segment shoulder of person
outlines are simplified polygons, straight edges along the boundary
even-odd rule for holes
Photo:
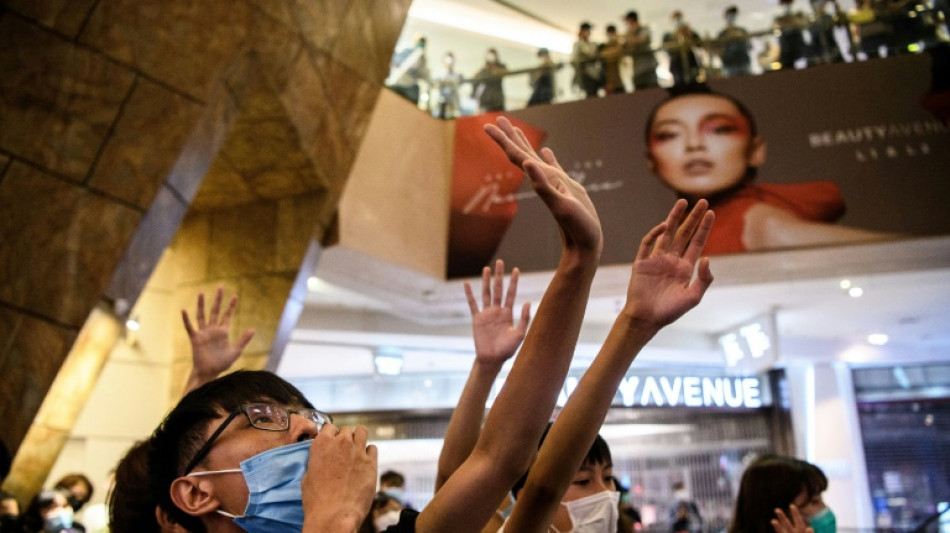
[[[400,513],[399,522],[396,524],[391,526],[385,530],[385,533],[415,533],[415,528],[416,520],[419,514],[419,512],[413,509],[405,508]]]

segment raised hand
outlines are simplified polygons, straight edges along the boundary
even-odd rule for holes
[[[503,260],[496,260],[493,281],[490,267],[484,267],[482,274],[482,308],[479,307],[470,284],[465,281],[464,288],[472,316],[473,332],[477,363],[500,366],[514,354],[525,337],[530,317],[530,303],[526,302],[522,305],[520,321],[513,325],[513,308],[517,290],[519,271],[516,267],[511,274],[504,304],[502,304],[504,265]]]
[[[789,512],[791,519],[780,509],[775,509],[776,518],[771,520],[771,524],[777,533],[814,533],[814,530],[808,526],[807,522],[803,517],[797,506],[792,503],[789,507]]]
[[[192,379],[207,381],[228,369],[238,358],[255,333],[254,329],[248,329],[232,344],[229,339],[230,321],[238,300],[236,295],[232,296],[225,310],[221,314],[221,305],[223,297],[223,289],[218,287],[209,314],[206,320],[204,294],[199,294],[197,303],[196,324],[192,324],[187,310],[182,309],[182,318],[192,346],[193,367]]]
[[[484,129],[505,152],[511,162],[524,170],[531,181],[533,188],[552,213],[558,223],[565,247],[572,250],[592,252],[598,255],[602,249],[603,239],[600,221],[593,204],[582,185],[571,179],[558,163],[552,151],[547,148],[542,149],[539,155],[535,153],[524,133],[504,117],[497,117],[497,125],[487,124]]]
[[[651,230],[642,240],[634,263],[625,306],[623,312],[632,318],[660,328],[672,322],[697,305],[713,280],[708,259],[700,257],[714,219],[714,214],[708,210],[708,203],[704,200],[699,200],[684,221],[687,202],[681,199],[674,205],[665,221]],[[692,280],[697,261],[699,265],[696,279]]]

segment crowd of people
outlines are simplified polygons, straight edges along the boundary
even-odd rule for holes
[[[529,302],[515,309],[519,270],[513,268],[506,287],[503,261],[482,271],[480,292],[464,284],[472,319],[475,358],[470,375],[448,424],[439,461],[432,500],[417,511],[405,500],[405,478],[392,471],[377,477],[378,452],[364,427],[339,427],[290,383],[268,371],[229,370],[255,333],[250,329],[231,342],[228,330],[237,299],[225,303],[219,288],[206,316],[204,297],[200,295],[194,322],[186,310],[181,315],[191,343],[193,364],[184,395],[150,436],[134,446],[118,464],[108,497],[111,532],[412,532],[501,532],[563,531],[608,533],[636,530],[636,510],[622,500],[608,445],[599,433],[620,382],[639,353],[658,332],[698,304],[713,280],[709,259],[702,255],[716,218],[705,199],[677,200],[666,217],[642,237],[632,268],[625,301],[600,350],[553,423],[549,422],[573,357],[592,282],[604,244],[600,218],[585,189],[562,169],[550,148],[535,153],[522,131],[502,116],[484,130],[513,163],[525,173],[561,234],[561,259],[532,319]],[[820,499],[828,481],[815,466],[795,459],[768,456],[749,465],[741,481],[731,533],[804,533],[809,526],[817,533],[834,533],[834,517]],[[93,486],[81,476],[70,476],[35,497],[25,513],[3,517],[3,533],[84,531],[73,515],[92,496]],[[685,497],[671,510],[672,533],[698,533],[702,529],[699,506]],[[518,352],[505,383],[485,418],[486,400],[500,370]]]
[[[942,0],[856,0],[850,9],[843,8],[839,0],[809,0],[809,10],[795,9],[795,0],[779,0],[779,10],[769,26],[751,31],[740,23],[741,12],[736,4],[723,6],[721,30],[702,36],[687,20],[683,10],[672,10],[667,26],[671,29],[654,39],[650,25],[633,9],[622,17],[622,28],[611,22],[605,25],[602,41],[594,38],[592,22],[581,22],[568,63],[555,63],[546,47],[537,50],[538,64],[511,70],[499,58],[498,49],[488,48],[484,64],[469,77],[455,71],[454,53],[448,51],[442,61],[445,70],[437,76],[430,73],[425,60],[425,38],[419,36],[411,47],[397,53],[393,60],[393,70],[400,74],[391,87],[416,103],[420,103],[420,87],[431,87],[435,93],[433,113],[440,118],[452,118],[463,113],[460,102],[463,86],[471,86],[470,96],[477,102],[477,112],[502,111],[506,109],[503,79],[507,76],[526,75],[532,91],[526,106],[552,103],[558,95],[554,74],[560,67],[569,66],[573,69],[572,87],[587,98],[660,87],[659,59],[664,58],[668,73],[664,86],[687,85],[717,77],[730,77],[886,56],[918,51],[928,45],[949,40],[950,2]]]

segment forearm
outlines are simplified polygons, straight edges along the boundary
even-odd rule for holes
[[[182,396],[186,395],[193,390],[215,379],[217,376],[206,372],[202,372],[195,368],[192,368],[183,391]]]
[[[588,370],[581,379],[553,425],[534,464],[506,528],[510,533],[545,532],[551,522],[563,496],[581,465],[605,418],[620,382],[638,353],[655,334],[656,328],[633,319],[622,312],[615,322],[601,350]]]
[[[478,440],[487,400],[494,382],[501,368],[501,364],[483,364],[476,362],[473,366],[456,408],[453,411],[446,432],[443,447],[439,458],[435,489],[437,493],[447,478],[452,475],[470,454]]]
[[[313,512],[305,513],[305,517],[303,527],[300,533],[358,533],[364,517],[354,511],[348,513],[341,511],[331,515],[327,515],[325,509],[323,514],[314,509]]]
[[[553,410],[573,355],[587,303],[599,253],[579,253],[569,252],[564,254],[556,272],[540,303],[535,319],[503,388],[494,403],[476,447],[499,460],[500,465],[509,462],[528,464]],[[524,471],[514,474],[513,482]]]

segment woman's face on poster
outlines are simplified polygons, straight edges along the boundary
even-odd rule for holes
[[[735,187],[744,181],[750,167],[759,167],[765,160],[765,146],[761,139],[752,135],[750,122],[730,100],[716,95],[698,94],[678,97],[662,104],[656,111],[647,139],[649,166],[671,189],[692,200],[711,196]]]

